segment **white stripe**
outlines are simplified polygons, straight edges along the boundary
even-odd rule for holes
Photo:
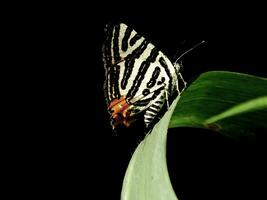
[[[110,51],[111,59],[111,63],[115,63],[114,54],[113,50],[114,46],[113,40],[114,41],[115,28],[113,28],[112,32],[111,43],[111,48],[110,49],[111,53]]]
[[[150,106],[148,109],[148,111],[152,111],[157,113],[159,111],[157,109]]]
[[[146,111],[146,114],[150,116],[150,117],[154,117],[158,114],[150,111]]]
[[[130,89],[131,88],[140,68],[141,63],[145,60],[147,59],[147,58],[150,54],[152,46],[150,45],[148,45],[146,49],[144,51],[142,55],[137,59],[135,59],[134,66],[129,66],[134,68],[133,69],[132,72],[128,80],[128,82],[126,86],[125,90],[121,90],[124,92],[122,93],[127,93]],[[138,96],[142,94],[143,89],[147,88],[145,87],[140,87],[140,88],[136,94],[135,96]],[[122,75],[120,78],[120,83],[122,79]],[[122,63],[125,64],[125,61]]]
[[[125,52],[121,50],[122,45],[122,41],[125,35],[125,30],[126,32],[127,26],[124,24],[120,24],[120,29],[118,41],[119,49],[119,53],[121,58],[124,58],[125,57],[124,53]]]

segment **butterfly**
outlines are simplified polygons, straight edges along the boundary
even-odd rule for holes
[[[172,63],[165,54],[164,54],[150,42],[132,28],[123,23],[120,23],[115,25],[109,25],[105,27],[106,38],[102,48],[103,54],[103,60],[105,71],[105,76],[104,89],[108,112],[109,112],[111,120],[111,124],[114,130],[117,126],[121,126],[129,127],[137,118],[141,113],[143,116],[143,121],[147,129],[153,122],[159,118],[160,113],[163,109],[164,105],[168,108],[170,101],[170,97],[179,95],[186,84],[180,72],[181,65],[178,62]],[[181,86],[179,80],[183,80]]]

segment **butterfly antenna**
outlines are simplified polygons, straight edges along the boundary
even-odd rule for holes
[[[186,42],[186,40],[184,40],[180,43],[179,48],[174,55],[173,59],[177,60],[176,59],[178,56],[179,58],[180,53],[180,47],[182,47]]]
[[[189,49],[178,57],[174,63],[174,66],[178,63],[181,58],[185,55],[199,46],[204,43],[206,42],[204,40],[200,42],[195,45],[191,48]]]

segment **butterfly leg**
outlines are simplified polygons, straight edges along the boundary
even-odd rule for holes
[[[186,88],[186,84],[187,84],[185,80],[183,78],[180,72],[179,74],[178,72],[178,76],[177,83],[179,79],[181,80],[183,84],[183,87],[180,92],[180,89],[179,91],[178,84],[177,85],[178,90],[177,90],[179,93],[184,92],[182,91]]]

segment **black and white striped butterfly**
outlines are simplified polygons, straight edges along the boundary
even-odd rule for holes
[[[148,127],[158,116],[164,105],[168,107],[169,105],[169,97],[176,95],[180,95],[181,89],[179,89],[178,80],[182,80],[182,84],[184,89],[185,83],[179,71],[181,66],[177,63],[173,63],[160,51],[152,44],[134,30],[123,23],[106,27],[106,39],[103,46],[103,58],[105,69],[105,79],[104,88],[109,112],[111,116],[111,123],[114,128],[119,125],[130,126],[138,114],[143,113],[145,126]]]

